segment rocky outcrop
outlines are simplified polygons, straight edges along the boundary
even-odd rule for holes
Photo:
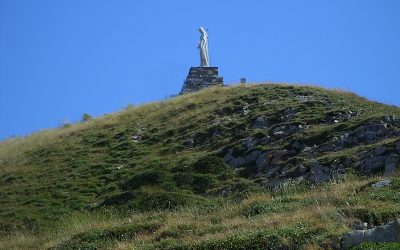
[[[384,225],[365,230],[355,230],[348,233],[344,235],[342,243],[342,249],[349,249],[358,246],[364,242],[400,242],[400,220],[395,220]]]
[[[376,147],[365,152],[359,154],[361,160],[356,163],[356,167],[362,174],[366,174],[382,172],[386,175],[392,174],[396,169],[399,163],[399,156],[394,150],[382,145]]]

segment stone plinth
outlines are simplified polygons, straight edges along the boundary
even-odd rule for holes
[[[204,88],[212,86],[223,86],[223,78],[218,76],[218,67],[191,67],[188,75],[182,87],[180,94],[183,94],[192,92],[197,91]]]

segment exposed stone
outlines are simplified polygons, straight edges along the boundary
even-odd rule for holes
[[[266,167],[267,161],[267,153],[265,152],[263,153],[261,153],[258,157],[256,161],[256,165],[258,172],[261,172],[262,169]]]
[[[224,161],[228,163],[234,158],[232,154],[233,153],[233,149],[231,148],[230,148],[223,158]]]
[[[331,176],[331,172],[329,168],[326,167],[319,164],[318,162],[314,162],[311,167],[310,176],[309,175],[309,180],[315,183],[320,183],[325,182],[329,180]]]
[[[273,135],[277,137],[282,137],[287,136],[293,133],[298,131],[304,127],[302,125],[288,124],[279,124],[281,125],[277,125],[272,128],[271,129],[272,136]]]
[[[291,148],[295,149],[296,150],[300,149],[300,143],[297,141],[296,141],[291,144]]]
[[[400,141],[398,141],[397,143],[396,141],[395,150],[400,153]]]
[[[250,111],[249,109],[249,105],[246,103],[245,103],[241,110],[241,114],[243,115],[247,115]]]
[[[341,111],[333,113],[329,113],[325,121],[326,123],[330,124],[334,124],[349,120],[354,117],[356,117],[360,115],[360,110],[356,111],[346,110],[348,111]]]
[[[395,171],[398,164],[399,158],[396,154],[392,153],[386,158],[385,163],[385,168],[384,173],[387,177],[387,175],[392,175]]]
[[[262,129],[267,127],[268,126],[268,122],[267,118],[263,117],[257,117],[253,123],[252,128],[257,128]]]
[[[361,173],[366,174],[381,172],[386,176],[390,175],[394,173],[399,162],[399,156],[392,152],[390,152],[386,146],[378,146],[373,149],[366,152],[361,153],[360,156],[361,160],[356,163],[356,165],[361,172]]]
[[[347,249],[358,246],[364,242],[400,242],[400,220],[395,220],[384,225],[376,227],[371,229],[363,230],[358,230],[352,231],[344,235],[342,243],[342,248]]]
[[[272,177],[277,173],[280,168],[281,167],[274,167],[274,168],[267,170],[267,171],[265,175],[267,178],[271,178]]]
[[[192,139],[187,139],[189,140],[185,140],[183,143],[183,145],[187,147],[192,148],[194,147],[194,140]]]
[[[356,230],[363,230],[368,229],[368,223],[364,222],[360,222],[358,223],[354,223],[352,226],[353,229]]]
[[[139,135],[133,135],[131,138],[131,140],[135,143],[136,143],[140,142],[141,138],[141,136]]]
[[[291,108],[288,108],[284,110],[282,117],[283,120],[287,121],[291,120],[294,116],[296,116],[297,113],[296,113],[295,109]]]
[[[234,167],[238,167],[244,165],[246,163],[246,159],[243,157],[236,157],[238,158],[234,158],[229,161],[228,164]]]
[[[386,147],[381,145],[381,146],[376,147],[374,150],[374,154],[377,155],[381,155],[385,153],[386,151]]]
[[[391,184],[392,182],[393,181],[389,179],[386,179],[379,181],[371,185],[372,187],[379,188],[387,186]]]
[[[254,147],[260,143],[261,139],[259,138],[249,138],[245,139],[243,143],[245,147],[249,150],[253,149]]]
[[[247,163],[249,163],[257,160],[260,154],[260,151],[255,150],[253,151],[245,157],[246,164]]]
[[[223,86],[223,78],[218,76],[218,67],[191,67],[189,71],[189,73],[182,87],[180,94],[183,94],[193,92],[211,86]]]

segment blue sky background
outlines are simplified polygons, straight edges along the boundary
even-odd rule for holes
[[[197,66],[199,62],[197,47],[199,26],[205,26],[209,32],[209,46],[212,66],[219,66],[221,74],[227,83],[236,83],[242,76],[253,82],[267,81],[312,84],[325,87],[349,90],[373,100],[400,106],[400,0],[309,0],[239,1],[231,0],[219,1],[211,0],[193,1],[171,0],[167,1],[95,0],[0,0],[0,140],[13,136],[25,135],[37,130],[56,127],[66,121],[76,122],[84,112],[96,116],[119,110],[128,105],[160,100],[179,92],[190,66]]]

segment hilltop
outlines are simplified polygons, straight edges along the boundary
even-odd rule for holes
[[[398,173],[400,149],[400,108],[370,101],[351,93],[308,86],[277,84],[249,85],[213,87],[160,102],[135,107],[131,106],[122,111],[62,128],[37,133],[27,137],[10,139],[0,144],[0,247],[7,249],[35,248],[52,249],[133,249],[229,249],[304,248],[312,249],[340,247],[342,235],[367,222],[369,227],[380,225],[400,217],[400,178]],[[372,185],[383,177],[389,178],[389,184],[378,188]]]

